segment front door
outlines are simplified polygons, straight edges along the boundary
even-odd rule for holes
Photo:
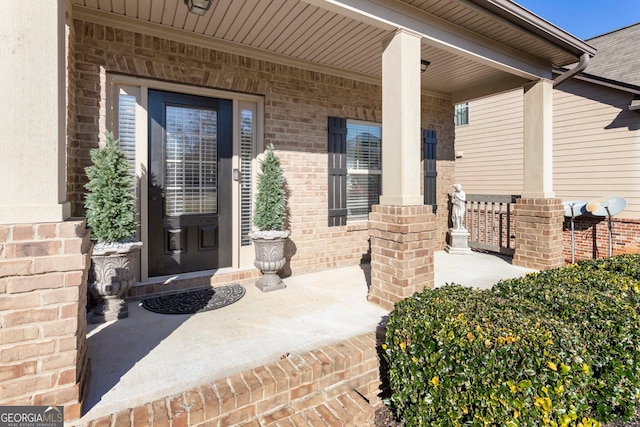
[[[232,266],[232,235],[231,230],[232,202],[232,105],[231,101],[161,91],[149,90],[149,167],[148,176],[149,276],[157,276]]]

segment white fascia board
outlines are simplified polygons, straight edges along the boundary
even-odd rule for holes
[[[526,55],[519,51],[508,47],[466,29],[424,12],[416,8],[401,2],[389,0],[302,0],[308,3],[329,10],[390,31],[400,28],[411,30],[421,35],[431,45],[438,48],[506,72],[531,80],[536,80],[540,78],[552,78],[552,65],[534,57]]]

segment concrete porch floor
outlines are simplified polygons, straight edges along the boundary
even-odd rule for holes
[[[286,289],[264,294],[251,283],[245,283],[246,295],[236,303],[218,310],[192,315],[161,315],[147,311],[136,301],[129,302],[129,318],[88,327],[88,347],[91,360],[91,371],[84,407],[85,415],[71,425],[83,425],[92,420],[128,407],[134,407],[150,400],[231,375],[274,361],[287,354],[298,354],[335,342],[375,330],[388,312],[366,300],[369,264],[294,276],[285,279]],[[511,265],[509,258],[475,252],[470,255],[453,255],[440,251],[435,254],[435,287],[451,282],[486,289],[503,278],[522,276],[531,270]]]

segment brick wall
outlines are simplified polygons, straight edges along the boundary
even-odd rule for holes
[[[75,29],[70,9],[66,8],[65,14],[66,26],[66,46],[67,72],[65,76],[67,89],[66,96],[66,114],[67,112],[66,122],[67,142],[66,147],[67,171],[78,170],[74,164],[77,160],[73,149],[74,145],[73,143],[76,139],[75,133],[76,111],[76,84],[75,53]],[[75,183],[67,178],[66,187],[66,193],[69,195],[75,193]],[[74,179],[78,179],[78,175],[74,174]],[[80,200],[75,200],[76,204]],[[75,197],[80,196],[77,193]]]
[[[370,228],[372,253],[371,260],[371,283],[368,299],[386,309],[392,310],[395,303],[424,289],[434,287],[434,246],[435,222],[430,208],[426,206],[414,206],[404,207],[379,205],[374,207],[370,217]]]
[[[434,250],[443,250],[446,245],[446,236],[450,214],[449,207],[449,195],[453,190],[453,185],[455,181],[455,130],[452,113],[454,108],[450,102],[439,98],[422,96],[422,128],[437,130],[437,159],[436,198],[437,208],[435,214],[435,221],[436,227],[434,237]]]
[[[449,194],[453,192],[453,185],[455,182],[455,166],[453,160],[439,160],[437,166],[437,209],[435,215],[435,225],[436,227],[434,237],[434,250],[443,250],[446,245],[446,237],[449,226],[450,215],[449,200]],[[442,150],[448,150],[444,146]],[[437,155],[440,156],[440,150]]]
[[[338,116],[353,119],[381,122],[381,90],[380,86],[221,52],[81,21],[75,21],[76,119],[76,137],[71,141],[68,177],[70,184],[69,197],[74,215],[83,215],[82,196],[86,179],[83,168],[89,164],[89,150],[97,145],[99,137],[104,131],[104,115],[106,100],[104,81],[106,73],[118,73],[205,87],[263,95],[265,99],[265,144],[273,143],[282,162],[290,195],[289,203],[292,235],[286,251],[291,260],[288,273],[298,273],[354,264],[367,257],[369,249],[367,224],[327,227],[327,116]],[[442,156],[442,169],[438,177],[438,219],[445,221],[439,228],[440,247],[444,247],[444,236],[446,232],[446,196],[453,182],[453,108],[450,101],[434,97],[422,96],[422,126],[438,131],[438,156]]]
[[[546,269],[558,267],[563,265],[562,228],[561,228],[564,217],[564,209],[560,199],[530,199],[521,198],[516,201],[513,215],[515,219],[515,252],[512,264],[535,269]]]
[[[576,218],[574,223],[575,235],[575,261],[606,257],[609,253],[608,218],[583,215]],[[614,216],[612,220],[612,255],[640,252],[640,219],[618,218]],[[570,218],[565,218],[563,225],[563,237],[564,259],[566,263],[571,263],[571,227]]]
[[[374,410],[381,405],[380,394],[380,368],[377,354],[375,333],[371,332],[306,353],[286,357],[281,360],[190,389],[180,393],[155,400],[134,408],[130,408],[93,420],[83,420],[73,426],[169,426],[206,425],[214,427],[248,426],[317,426],[334,425],[360,427],[373,425]]]
[[[65,405],[65,419],[78,418],[88,366],[86,342],[86,294],[87,273],[90,262],[90,247],[89,234],[83,220],[70,220],[58,223],[0,225],[0,405]]]

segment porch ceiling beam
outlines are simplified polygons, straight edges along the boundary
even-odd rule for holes
[[[401,2],[388,0],[302,0],[309,3],[390,31],[399,28],[404,28],[418,33],[425,39],[427,44],[486,65],[529,80],[536,80],[540,78],[551,78],[551,64],[524,54],[517,50],[501,44],[485,37]]]
[[[453,103],[457,103],[464,102],[490,95],[522,87],[528,80],[522,78],[514,75],[508,75],[504,77],[495,78],[491,80],[482,80],[475,82],[472,87],[453,93],[451,98]]]

